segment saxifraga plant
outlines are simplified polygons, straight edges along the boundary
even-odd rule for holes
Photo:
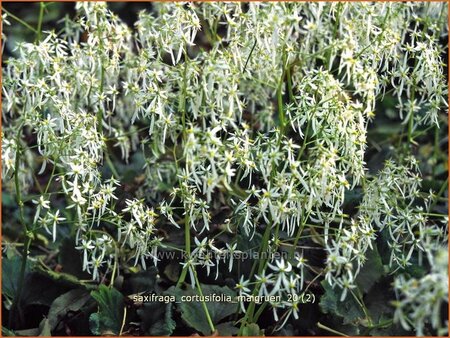
[[[15,194],[23,229],[22,266],[18,297],[12,303],[12,313],[16,315],[29,249],[38,234],[46,233],[53,243],[61,236],[61,228],[69,229],[82,258],[83,268],[97,281],[114,283],[126,265],[138,265],[143,269],[159,263],[159,250],[178,250],[185,255],[176,285],[195,288],[202,293],[198,272],[204,270],[216,278],[222,271],[236,271],[235,255],[241,253],[238,236],[251,240],[260,234],[259,259],[255,260],[250,275],[234,275],[239,296],[280,296],[281,301],[260,303],[240,302],[240,335],[266,311],[271,311],[280,329],[290,320],[301,318],[301,300],[290,296],[304,293],[314,281],[323,281],[337,293],[340,302],[353,297],[366,313],[366,326],[374,328],[356,281],[368,258],[367,253],[382,242],[389,256],[384,268],[393,279],[395,321],[406,330],[414,329],[417,336],[431,331],[444,336],[449,332],[440,312],[448,297],[447,216],[433,211],[446,189],[446,181],[440,192],[423,192],[421,168],[414,149],[421,135],[446,128],[447,89],[443,42],[447,36],[447,3],[429,3],[154,3],[152,12],[141,12],[133,30],[102,3],[78,2],[76,19],[66,18],[61,32],[35,30],[36,42],[16,44],[14,56],[3,61],[2,188]],[[387,95],[396,101],[395,113],[403,128],[389,159],[377,173],[367,171],[368,130],[377,116],[377,109]],[[125,165],[138,159],[143,163],[141,186],[126,197],[122,192]],[[313,265],[302,243],[313,243],[327,254],[322,266]],[[350,215],[342,209],[351,191],[360,193],[359,205]],[[170,227],[184,234],[184,247],[178,248],[164,233]],[[412,264],[423,266],[426,271],[422,277],[412,277],[406,270]],[[207,307],[203,307],[212,333],[215,329]],[[33,217],[25,219],[24,208],[34,206]],[[228,244],[216,239],[222,233],[228,233]],[[3,14],[3,24],[15,19]],[[120,148],[121,161],[114,157]],[[286,253],[274,259],[272,253]],[[11,246],[4,237],[3,247]]]

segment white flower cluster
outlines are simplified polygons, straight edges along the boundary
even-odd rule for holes
[[[415,278],[408,278],[403,275],[398,276],[395,280],[394,284],[394,288],[397,294],[398,300],[394,302],[396,310],[394,318],[397,322],[400,322],[404,329],[409,330],[414,327],[418,336],[422,336],[426,334],[426,325],[430,323],[432,328],[436,329],[439,336],[444,336],[448,335],[448,320],[441,314],[448,301],[448,252],[446,247],[436,248],[436,255],[430,273],[419,279]]]
[[[427,215],[429,207],[433,201],[433,195],[424,196],[420,190],[422,180],[417,162],[414,157],[405,159],[406,163],[400,166],[391,161],[387,161],[384,168],[365,188],[365,195],[360,207],[360,221],[370,223],[380,233],[386,232],[387,243],[391,251],[389,265],[395,270],[399,268],[406,268],[409,264],[414,251],[418,254],[419,263],[423,261],[421,256],[425,256],[430,264],[434,263],[433,257],[438,246],[445,243],[447,234],[447,225],[439,224],[429,219]]]
[[[431,267],[435,264],[434,257],[438,248],[447,242],[448,224],[430,220],[427,214],[430,205],[433,201],[433,196],[423,196],[420,190],[421,178],[417,162],[414,157],[408,157],[403,164],[397,164],[392,161],[387,161],[384,168],[371,180],[366,183],[364,190],[364,195],[357,218],[352,219],[350,227],[341,226],[337,236],[328,246],[327,273],[326,278],[331,285],[338,285],[343,288],[342,299],[346,298],[347,290],[355,287],[355,279],[366,260],[366,251],[373,248],[373,244],[376,236],[381,236],[385,240],[390,252],[389,266],[392,273],[400,269],[404,269],[411,265],[411,260],[415,257],[422,266],[424,255]]]
[[[260,274],[255,276],[255,281],[252,283],[248,280],[244,280],[243,276],[236,286],[240,296],[251,297],[251,291],[248,287],[252,284],[258,292],[256,296],[268,298],[273,297],[274,301],[269,301],[275,321],[277,322],[280,320],[279,311],[283,311],[282,320],[277,327],[282,328],[292,315],[295,319],[299,319],[299,307],[302,302],[302,295],[304,283],[304,268],[309,267],[302,255],[295,258],[296,266],[292,267],[291,263],[285,261],[284,258],[275,261],[275,266],[269,263],[268,267],[271,271],[267,274],[265,270]],[[243,300],[240,304],[242,311],[246,312]]]
[[[228,269],[229,273],[233,268],[233,263],[235,258],[239,258],[239,256],[242,252],[236,249],[237,247],[237,243],[230,245],[227,242],[225,248],[218,248],[215,246],[214,239],[209,239],[206,237],[200,241],[196,236],[194,240],[196,247],[187,258],[186,262],[182,264],[184,268],[188,269],[190,275],[192,288],[194,288],[196,284],[196,276],[195,278],[196,271],[195,267],[198,266],[205,268],[209,277],[212,267],[216,268],[215,278],[217,279],[219,274],[219,265],[221,261],[229,260]]]
[[[36,43],[20,43],[16,50],[18,58],[8,58],[3,85],[3,116],[6,121],[2,145],[3,179],[15,173],[17,164],[25,174],[18,173],[22,181],[28,178],[27,182],[19,185],[24,192],[32,182],[36,155],[42,164],[38,174],[43,174],[50,163],[52,172],[46,188],[36,202],[37,206],[34,221],[35,225],[42,224],[56,241],[57,224],[66,219],[58,216],[61,210],[53,211],[52,201],[57,201],[49,191],[51,187],[62,190],[67,197],[67,209],[74,208],[76,216],[78,248],[84,250],[84,268],[92,272],[94,280],[99,277],[99,268],[105,264],[109,266],[116,252],[114,241],[95,229],[102,222],[111,222],[117,226],[119,234],[126,233],[123,243],[134,250],[134,256],[142,262],[149,252],[154,252],[159,245],[158,237],[153,234],[153,222],[148,219],[149,211],[138,213],[133,209],[134,221],[125,223],[120,220],[130,209],[124,208],[120,215],[116,211],[116,189],[120,182],[113,178],[103,180],[100,166],[104,160],[104,151],[107,147],[105,133],[122,134],[122,122],[112,117],[112,110],[116,114],[117,95],[123,66],[123,60],[132,54],[131,30],[100,3],[77,3],[81,15],[76,22],[67,22],[63,34],[59,36],[53,32],[48,32],[45,39]],[[35,146],[27,145],[21,137],[30,129],[36,136]],[[16,158],[24,152],[32,159]],[[82,32],[86,32],[87,38],[82,38]],[[30,153],[36,147],[37,154]]]
[[[279,251],[282,232],[293,249],[306,231],[327,253],[324,275],[329,284],[343,288],[342,301],[355,285],[355,280],[377,235],[386,234],[392,271],[407,267],[415,254],[433,266],[436,242],[445,243],[445,231],[426,216],[430,202],[421,195],[419,166],[412,159],[405,165],[389,162],[373,179],[365,170],[368,125],[375,115],[376,105],[389,91],[398,102],[398,115],[408,126],[408,141],[412,143],[414,130],[440,124],[439,115],[446,107],[447,84],[443,71],[441,39],[446,35],[446,3],[327,3],[323,2],[241,3],[153,3],[153,11],[140,13],[134,32],[101,2],[78,2],[76,20],[67,19],[62,33],[46,32],[40,42],[17,44],[14,57],[4,60],[3,91],[2,175],[6,188],[26,191],[43,175],[49,178],[46,186],[29,199],[36,203],[34,226],[43,226],[56,241],[59,223],[73,223],[76,228],[76,247],[82,252],[85,269],[98,279],[115,269],[120,255],[145,269],[148,260],[158,263],[157,251],[165,240],[160,227],[185,225],[186,238],[195,238],[193,250],[186,244],[187,260],[182,263],[194,286],[197,266],[218,271],[221,259],[213,259],[214,254],[228,254],[231,272],[236,245],[216,245],[211,238],[215,216],[227,211],[229,232],[251,238],[257,233],[267,233],[267,252]],[[273,305],[275,319],[284,308],[283,320],[298,316],[298,303],[287,303],[286,295],[303,291],[305,267],[314,272],[303,257],[292,255],[290,259],[266,261],[255,277],[241,278],[237,288],[242,292],[282,296],[283,302]],[[143,182],[134,195],[120,200],[121,173],[115,168],[117,147],[125,164],[138,154],[144,159]],[[342,210],[346,192],[362,184],[364,196],[357,215],[349,220]]]

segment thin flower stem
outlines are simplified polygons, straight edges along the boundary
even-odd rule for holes
[[[254,323],[255,321],[254,316],[254,312],[256,305],[255,301],[252,301],[249,306],[239,331],[239,335],[242,335],[244,327],[248,323]],[[261,254],[267,252],[269,248],[269,239],[272,228],[271,226],[267,225],[262,242],[263,244],[260,251]],[[264,259],[259,259],[258,275],[261,275],[266,268],[269,258],[267,257]],[[257,295],[259,291],[261,284],[257,284],[253,290],[252,295],[253,297]],[[278,238],[279,227],[279,223],[277,223],[275,230],[275,242]],[[253,276],[253,272],[251,272],[249,276]],[[255,264],[252,268],[253,271]]]
[[[4,12],[10,17],[16,21],[21,24],[28,29],[37,34],[37,30],[27,23],[4,8],[2,8],[3,12]]]
[[[183,82],[182,97],[180,98],[179,105],[179,111],[181,112],[182,116],[181,121],[182,119],[182,127],[183,139],[185,139],[186,135],[186,106],[187,86],[187,77],[188,61],[188,57],[186,52],[184,52],[184,63],[183,78]]]
[[[363,311],[367,321],[368,321],[369,326],[373,325],[372,324],[372,320],[370,316],[369,312],[362,299],[356,295],[353,291],[353,290],[349,289],[351,290],[349,290],[352,295]]]
[[[123,332],[126,322],[127,311],[127,307],[125,305],[124,308],[124,312],[121,326],[119,334],[119,336],[122,336]]]
[[[18,283],[17,292],[13,300],[9,320],[9,326],[12,327],[13,325],[13,321],[16,320],[18,313],[19,322],[20,324],[22,317],[21,311],[19,305],[21,299],[23,287],[25,276],[26,264],[27,264],[29,248],[30,248],[33,237],[28,226],[25,221],[24,216],[24,205],[21,194],[19,179],[20,159],[21,149],[20,145],[21,143],[21,139],[22,127],[17,131],[16,144],[17,148],[16,153],[15,166],[14,179],[16,194],[16,198],[19,208],[19,220],[22,225],[24,233],[25,240],[24,247],[22,253],[22,259]]]
[[[412,110],[410,114],[409,120],[408,123],[408,141],[409,143],[413,143],[413,135],[414,117],[414,111]]]
[[[120,176],[113,163],[110,157],[108,152],[106,150],[105,154],[105,158],[106,162],[108,165],[111,171],[115,178],[120,178]]]
[[[190,258],[191,250],[190,239],[191,241],[190,234],[190,224],[189,219],[186,215],[185,220],[185,226],[184,230],[185,234],[185,258],[186,256],[185,263],[186,261],[186,264]],[[183,268],[176,286],[178,288],[184,283],[187,273],[189,267],[187,263],[186,265]]]
[[[442,194],[448,189],[448,176],[447,178],[443,184],[442,185],[436,196],[435,200],[431,206],[430,207],[430,211],[433,210]],[[448,216],[446,215],[437,215],[443,217]]]
[[[97,121],[100,135],[103,136],[103,109],[101,108],[99,108],[97,112]],[[101,65],[100,84],[100,93],[103,94],[104,81],[105,73],[105,69],[103,63],[103,57],[101,60]]]
[[[300,150],[298,154],[297,158],[298,162],[300,160],[307,145],[307,140],[311,124],[311,119],[308,119],[306,130],[304,134],[304,138],[301,149]]]
[[[430,213],[420,213],[418,214],[434,217],[440,217],[444,218],[449,216],[446,214]]]
[[[202,307],[205,313],[206,318],[208,322],[209,328],[210,326],[211,333],[213,333],[215,332],[215,328],[208,310],[206,303],[205,303],[203,294],[197,274],[196,270],[194,268],[194,276],[197,289],[202,300],[201,303],[202,303]]]
[[[248,56],[242,72],[244,74],[246,70],[248,64],[252,54],[255,48],[257,43],[257,39],[255,37],[255,40],[250,52]]]
[[[114,284],[115,279],[116,271],[118,268],[118,260],[119,254],[117,246],[115,249],[114,262],[112,273],[110,281],[110,287],[112,288]]]
[[[251,302],[247,311],[242,321],[239,332],[239,336],[242,336],[245,325],[249,322],[249,318],[253,315],[253,310],[255,306],[255,302]],[[262,240],[262,245],[259,252],[261,257],[262,253],[267,251],[270,233],[272,228],[268,225],[266,225],[266,227]],[[259,261],[255,260],[250,273],[250,276],[253,276],[258,262]],[[256,296],[258,293],[260,284],[257,284],[253,290],[252,296]],[[258,274],[260,273],[259,271],[264,264],[263,265],[263,260],[259,260],[260,265],[258,269]]]
[[[322,329],[337,335],[340,336],[348,337],[349,336],[343,333],[333,329],[318,322],[317,324],[318,328]]]
[[[439,151],[439,140],[440,142],[439,131],[440,129],[438,125],[434,126],[434,139],[433,156],[435,161],[437,162]],[[436,173],[436,166],[433,166],[432,170],[433,174],[433,177]],[[429,129],[431,127],[430,125]]]
[[[56,162],[54,162],[51,174],[46,186],[44,193],[45,194],[47,194],[50,187],[52,181],[55,175],[56,169]]]
[[[415,143],[413,139],[414,119],[415,101],[416,87],[415,89],[416,84],[414,80],[412,86],[411,84],[410,93],[410,101],[413,106],[412,107],[410,112],[409,113],[408,129],[407,134],[409,144],[413,144]],[[417,62],[417,58],[415,58],[414,61],[414,69],[416,68]]]
[[[150,128],[147,126],[145,127],[139,128],[139,129],[124,133],[120,134],[116,136],[112,136],[105,138],[105,141],[111,141],[116,140],[122,137],[131,135],[136,134],[145,130],[147,130]]]
[[[184,283],[189,267],[187,263],[189,261],[191,253],[191,247],[190,224],[190,220],[187,214],[186,215],[184,221],[185,248],[185,265],[183,268],[177,283],[177,288],[181,286]],[[186,107],[187,85],[187,78],[188,56],[185,48],[184,54],[184,58],[183,83],[182,96],[179,101],[179,109],[182,114],[182,136],[184,141],[186,138]],[[178,173],[178,162],[176,162],[177,170]]]
[[[264,302],[258,309],[253,318],[255,322],[258,322],[259,318],[267,306],[268,303],[266,302]]]
[[[262,241],[262,245],[259,251],[260,257],[263,252],[267,251],[268,242],[270,234],[271,228],[268,224],[263,235]],[[250,273],[250,276],[253,276],[255,272],[258,261],[255,260]]]
[[[36,42],[41,41],[42,29],[43,18],[45,5],[43,2],[40,2],[40,8],[38,22],[36,32]]]
[[[293,243],[292,248],[289,254],[289,258],[292,259],[294,258],[295,250],[302,234],[307,220],[309,217],[310,212],[307,213],[309,214],[305,217],[304,218],[298,230]]]
[[[306,293],[309,289],[315,282],[321,275],[322,277],[323,271],[322,271],[318,273],[317,274],[309,283],[308,283],[306,287],[303,291],[303,293]]]
[[[292,76],[291,71],[291,66],[287,66],[286,69],[287,86],[288,90],[289,99],[290,103],[294,103],[295,102],[295,98],[293,92]]]
[[[286,123],[287,125],[285,113],[283,106],[283,92],[282,92],[284,80],[286,69],[285,70],[286,64],[286,56],[284,51],[283,53],[283,68],[280,80],[279,79],[279,84],[277,88],[277,98],[278,110],[278,114],[280,125],[280,130],[282,135],[286,134],[285,133]]]

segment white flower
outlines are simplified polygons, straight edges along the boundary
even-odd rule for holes
[[[274,273],[274,275],[276,279],[274,286],[271,293],[272,295],[280,292],[282,284],[284,286],[289,285],[288,274],[288,273],[292,271],[292,266],[289,262],[285,262],[283,258],[279,260],[275,261],[276,266],[273,265],[269,263],[268,266]]]
[[[63,218],[64,217],[59,217],[59,210],[58,210],[53,214],[50,212],[48,212],[46,217],[51,225],[52,229],[52,231],[49,230],[46,223],[46,228],[47,232],[52,234],[53,238],[53,242],[55,242],[56,238],[56,224],[67,219]]]
[[[35,204],[37,204],[37,208],[35,213],[35,217],[34,218],[33,223],[36,223],[40,215],[42,209],[48,209],[50,208],[50,204],[49,200],[47,200],[41,195],[38,200],[33,200],[32,202]]]
[[[88,254],[91,250],[95,248],[95,247],[92,241],[91,240],[87,240],[83,238],[81,241],[81,245],[80,246],[76,246],[76,249],[83,250],[83,271],[87,269],[89,264],[88,258]]]
[[[273,284],[273,279],[272,281],[273,274],[266,275],[264,270],[261,274],[262,275],[255,275],[256,281],[257,281],[257,285],[259,285],[259,292],[258,294],[259,296],[264,295],[268,295],[270,294],[267,288],[268,286]]]
[[[236,249],[238,243],[236,242],[232,245],[228,245],[230,244],[226,243],[226,247],[228,252],[229,261],[228,268],[229,272],[231,272],[234,265],[233,264],[235,256],[235,255],[239,255],[243,252],[241,251]]]
[[[238,291],[239,296],[249,296],[250,292],[251,292],[249,288],[248,287],[250,283],[250,281],[249,280],[245,280],[243,275],[242,274],[238,283],[237,283],[235,287]],[[245,314],[246,311],[243,300],[242,302],[241,300],[240,305],[242,310]]]

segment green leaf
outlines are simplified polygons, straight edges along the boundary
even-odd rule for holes
[[[388,290],[389,286],[392,282],[392,278],[386,278],[374,285],[364,299],[364,300],[373,323],[373,324],[365,335],[368,333],[373,336],[411,336],[414,332],[404,330],[400,324],[393,323],[394,307],[390,304],[395,298],[394,292]]]
[[[3,326],[1,329],[2,335],[3,336],[17,336],[18,334],[12,330],[9,329]]]
[[[171,281],[175,283],[177,281],[180,274],[180,266],[179,262],[171,262],[165,267],[164,271],[164,275]]]
[[[326,325],[327,327],[332,329],[333,330],[352,337],[355,336],[359,336],[364,335],[361,331],[361,326],[357,325],[348,324],[346,325],[342,324],[342,318],[340,317],[334,316],[330,316],[327,321]],[[325,336],[330,335],[330,331],[319,328],[321,330],[316,334],[319,336]],[[335,332],[333,335],[336,336]]]
[[[402,131],[402,127],[400,124],[396,124],[384,123],[385,124],[380,124],[371,130],[371,134],[377,134],[385,136],[396,135],[400,134]]]
[[[126,295],[135,294],[144,292],[148,293],[154,291],[156,283],[156,277],[159,271],[155,267],[151,267],[147,270],[132,274],[129,278],[126,279],[124,283],[122,292]]]
[[[264,334],[262,330],[261,331],[259,327],[257,324],[253,323],[252,324],[248,324],[245,326],[244,326],[242,334],[244,336],[263,336]]]
[[[39,326],[39,330],[40,330],[39,336],[51,336],[51,329],[49,321],[47,318],[44,318],[41,322]]]
[[[73,311],[75,312],[80,310],[91,298],[89,293],[85,290],[81,289],[74,289],[60,296],[54,300],[50,308],[48,315],[48,319],[51,330],[54,330],[61,319],[66,316],[68,312]]]
[[[144,304],[137,312],[141,319],[141,329],[145,335],[152,336],[168,336],[172,334],[176,326],[175,322],[172,318],[172,304],[170,303],[166,304],[149,302]]]
[[[38,327],[34,328],[21,330],[16,330],[14,335],[12,336],[24,336],[28,337],[33,336],[39,336],[40,332],[40,328]]]
[[[338,316],[343,318],[343,324],[355,323],[364,318],[366,318],[360,306],[353,297],[351,293],[348,293],[344,301],[340,301],[340,299],[342,292],[341,288],[335,287],[334,289],[325,281],[321,283],[325,291],[321,298],[319,305],[324,313],[329,313],[329,314]]]
[[[13,257],[8,259],[6,258],[2,259],[2,294],[12,299],[15,297],[17,290],[20,273],[22,261],[22,257],[18,256]],[[30,264],[28,260],[25,269],[25,275],[30,271]]]
[[[375,283],[384,275],[384,269],[381,258],[377,248],[375,244],[372,250],[368,250],[366,253],[367,260],[361,269],[356,279],[356,283],[360,290],[366,293],[370,290]]]
[[[50,307],[53,301],[58,297],[63,294],[67,292],[71,289],[71,285],[64,282],[60,280],[55,280],[46,275],[44,275],[38,272],[30,272],[25,279],[24,286],[22,294],[22,303],[24,307],[31,305],[44,305]]]
[[[102,284],[97,291],[92,291],[91,296],[97,301],[99,309],[97,314],[91,315],[90,320],[91,331],[95,334],[99,334],[112,333],[116,335],[119,334],[123,318],[124,308],[124,300],[122,294],[114,288],[109,288]]]
[[[89,318],[89,325],[90,329],[93,334],[98,336],[101,335],[100,327],[100,323],[99,314],[97,313],[92,313]]]
[[[239,330],[234,324],[234,322],[226,322],[216,325],[215,327],[217,331],[217,335],[220,336],[230,336],[237,335],[239,331]]]
[[[30,311],[35,311],[34,309],[29,311],[29,307],[36,306],[44,312],[42,314],[46,313],[47,309],[44,309],[50,307],[54,300],[71,289],[70,285],[67,284],[60,281],[56,281],[43,274],[36,272],[30,272],[25,276],[24,285],[22,291],[21,298],[19,302],[20,307],[18,309],[21,313],[21,315],[15,315],[13,320],[19,320],[19,318]],[[23,323],[17,321],[16,325],[23,327]],[[1,276],[5,278],[5,275]]]
[[[190,288],[186,290],[177,289],[172,287],[166,291],[167,294],[176,296],[183,320],[190,326],[205,335],[210,335],[211,333],[201,302],[197,301],[181,301],[181,296],[189,296],[198,295],[198,291]],[[210,300],[206,305],[212,321],[215,325],[223,319],[236,312],[238,304],[230,302],[219,302]],[[214,285],[209,285],[201,284],[200,286],[205,297],[215,295],[222,297],[221,295],[228,296],[232,299],[236,296],[235,292],[227,287],[222,287]]]

